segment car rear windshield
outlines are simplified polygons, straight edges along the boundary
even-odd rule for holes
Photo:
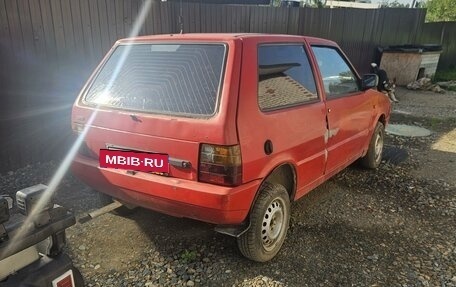
[[[129,110],[143,111],[152,113],[197,116],[209,116],[214,114],[216,110],[218,97],[225,58],[225,46],[221,44],[131,44],[118,46],[104,65],[89,88],[85,97],[85,102],[98,105]]]

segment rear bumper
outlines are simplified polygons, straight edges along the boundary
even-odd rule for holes
[[[235,187],[226,187],[186,180],[139,172],[133,175],[128,173],[124,170],[116,169],[99,168],[97,161],[79,155],[73,160],[72,171],[76,176],[98,191],[105,193],[124,202],[178,217],[185,217],[216,224],[238,224],[244,221],[260,184],[260,180],[255,181]]]

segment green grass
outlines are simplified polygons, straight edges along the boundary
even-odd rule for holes
[[[185,249],[181,254],[181,260],[185,263],[189,263],[195,261],[197,255],[196,251],[192,251]]]

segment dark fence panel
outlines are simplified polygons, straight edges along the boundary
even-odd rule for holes
[[[438,70],[448,69],[456,67],[456,22],[435,22],[433,23],[425,23],[422,27],[422,32],[419,38],[419,42],[423,44],[441,44],[443,49],[439,62],[438,66]]]
[[[361,72],[369,72],[369,63],[375,59],[377,47],[395,44],[408,44],[415,43],[416,39],[419,34],[421,27],[420,23],[424,22],[425,10],[400,8],[394,9],[356,9],[352,8],[340,9],[323,9],[301,8],[299,18],[299,34],[327,38],[337,42],[341,46],[356,68]]]
[[[117,39],[129,36],[141,8],[148,0],[0,0],[0,95],[2,103],[0,107],[0,172],[25,165],[30,162],[61,158],[72,140],[69,116],[71,106],[78,92],[93,69]],[[309,35],[332,39],[339,43],[361,73],[369,70],[368,64],[374,59],[377,45],[415,43],[424,22],[425,11],[417,9],[381,9],[377,10],[290,8],[279,8],[243,5],[202,4],[200,0],[193,3],[184,2],[181,8],[179,1],[164,2],[153,0],[139,33],[140,35],[153,34],[180,33],[179,15],[182,10],[183,32],[252,32]],[[445,26],[444,37],[454,37],[454,26]],[[451,42],[448,51],[454,53],[454,42]],[[426,25],[422,28],[431,30]]]

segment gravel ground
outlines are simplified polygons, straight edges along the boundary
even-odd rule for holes
[[[456,117],[456,92],[452,91],[447,91],[446,93],[442,94],[429,91],[414,91],[406,89],[407,88],[398,87],[396,91],[397,99],[398,97],[400,103],[394,104],[394,110],[408,114],[413,116],[428,117],[442,119],[452,117]]]
[[[84,224],[76,224],[67,231],[68,242],[67,251],[82,272],[88,286],[403,286],[456,286],[456,150],[441,151],[432,147],[436,142],[456,128],[456,119],[447,118],[456,114],[451,112],[436,119],[428,117],[434,113],[441,115],[456,106],[442,107],[442,113],[436,112],[432,106],[418,108],[413,114],[395,113],[390,122],[419,125],[431,129],[434,134],[425,138],[405,138],[387,135],[384,162],[377,171],[364,170],[354,164],[292,205],[292,215],[288,237],[279,255],[270,262],[261,264],[248,261],[241,256],[232,238],[215,233],[211,225],[187,219],[174,218],[146,210],[140,210],[131,216],[123,217],[108,214]],[[57,202],[72,209],[78,218],[88,211],[101,206],[95,193],[68,174],[56,195]],[[46,183],[58,165],[52,162],[38,164],[4,174],[0,178],[0,193],[13,193],[20,188],[41,182]],[[406,98],[399,95],[402,107],[408,107],[407,102],[415,99],[410,95]],[[418,93],[417,98],[424,98],[427,93]]]

